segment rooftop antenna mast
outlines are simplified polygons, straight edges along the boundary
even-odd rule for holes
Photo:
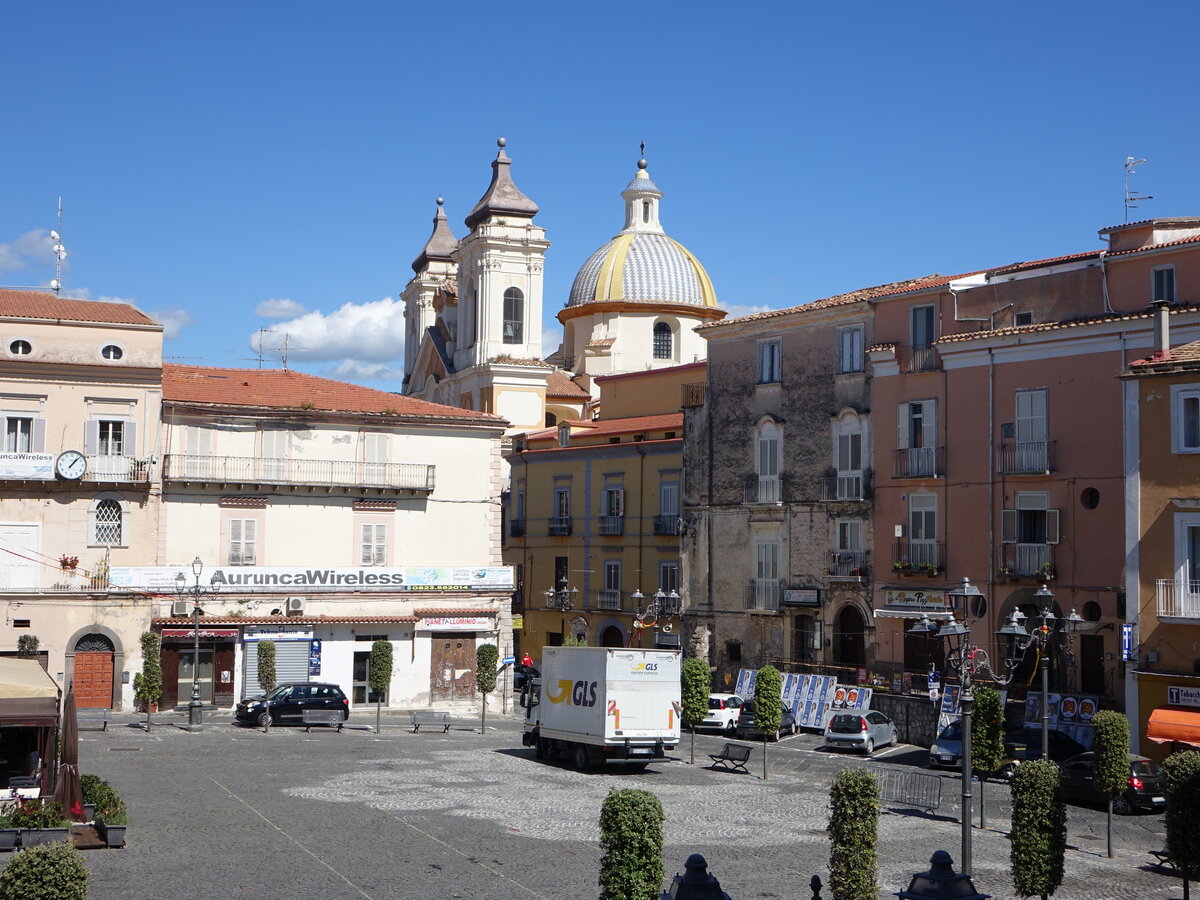
[[[1127,156],[1124,165],[1125,172],[1124,179],[1124,191],[1125,223],[1129,223],[1129,210],[1138,208],[1138,201],[1154,199],[1152,195],[1140,195],[1136,193],[1131,193],[1129,185],[1130,176],[1135,173],[1136,167],[1146,163],[1147,159],[1136,159],[1131,156]]]
[[[281,359],[283,370],[288,370],[288,356],[289,352],[307,352],[310,348],[296,347],[290,347],[290,333],[284,331],[284,339],[282,347],[266,348],[272,351],[281,353]]]
[[[57,229],[50,230],[50,237],[53,242],[52,250],[56,259],[56,272],[55,277],[49,285],[56,294],[60,293],[62,264],[68,254],[61,240],[62,222],[63,215],[61,195],[58,199],[57,220]]]
[[[263,353],[264,348],[263,344],[265,335],[269,333],[275,333],[273,329],[260,328],[258,331],[257,356],[258,368],[262,369],[264,360]]]

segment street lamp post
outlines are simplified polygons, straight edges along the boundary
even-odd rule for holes
[[[630,596],[635,605],[634,630],[630,637],[630,646],[635,633],[639,638],[645,628],[652,627],[665,633],[671,633],[673,626],[670,619],[677,618],[681,613],[682,599],[674,588],[668,595],[660,588],[651,598],[650,602],[645,607],[641,606],[644,596],[638,589]]]
[[[1049,651],[1055,646],[1068,651],[1082,619],[1073,608],[1066,617],[1059,619],[1053,614],[1054,596],[1043,584],[1033,597],[1038,602],[1040,623],[1029,633],[1021,624],[1022,616],[1018,610],[1013,611],[997,635],[1012,638],[1012,649],[1010,655],[1010,666],[1015,667],[1028,649],[1036,645],[1038,649],[1041,686],[1041,759],[1049,760]]]
[[[578,596],[579,590],[573,587],[568,588],[568,581],[565,574],[558,583],[557,590],[553,587],[544,592],[549,607],[560,610],[560,633],[562,644],[566,641],[565,618],[566,613],[570,610]]]
[[[207,587],[201,586],[200,580],[203,564],[199,557],[195,557],[192,563],[194,583],[191,588],[187,587],[186,576],[181,572],[176,575],[176,589],[181,600],[190,594],[193,601],[193,675],[192,696],[188,708],[189,719],[188,728],[189,732],[198,732],[203,730],[202,713],[203,705],[200,696],[199,672],[200,668],[199,639],[199,619],[201,611],[200,601],[203,595],[217,592],[218,586],[212,583]]]

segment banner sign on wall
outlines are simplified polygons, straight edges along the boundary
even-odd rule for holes
[[[445,616],[443,617],[427,617],[420,619],[416,626],[416,631],[493,631],[495,627],[493,619],[486,616]]]
[[[53,470],[55,457],[51,454],[6,452],[0,454],[0,478],[13,479],[46,480],[53,480],[54,476]]]
[[[267,640],[275,642],[294,641],[310,641],[313,636],[313,628],[309,626],[246,626],[243,641],[248,642]]]
[[[513,567],[311,567],[293,566],[285,567],[229,566],[206,570],[201,579],[222,590],[267,591],[287,593],[298,591],[428,591],[511,590],[514,586]],[[189,564],[185,566],[133,567],[113,566],[108,579],[114,587],[175,593],[178,575],[183,574],[187,585],[192,586],[193,578]]]

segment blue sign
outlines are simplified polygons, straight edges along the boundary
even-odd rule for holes
[[[321,671],[321,647],[322,643],[320,639],[312,639],[310,643],[309,668],[309,675],[312,676],[320,675]]]
[[[503,665],[510,665],[514,664],[516,660],[515,656],[508,656],[502,658],[501,663]]]
[[[1133,644],[1133,623],[1122,623],[1122,642],[1121,659],[1126,662],[1131,661],[1135,658]]]

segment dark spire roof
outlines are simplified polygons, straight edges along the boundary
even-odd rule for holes
[[[437,211],[433,221],[434,227],[430,237],[419,255],[412,263],[412,267],[415,272],[421,272],[431,260],[450,261],[452,252],[458,247],[458,242],[451,230],[443,207],[444,199],[440,196],[436,199]]]
[[[499,152],[492,164],[493,173],[492,180],[486,192],[464,220],[467,227],[473,229],[486,218],[496,215],[508,215],[524,218],[532,218],[539,210],[538,206],[520,191],[512,180],[509,170],[511,162],[504,149],[507,141],[502,137],[498,140]]]

